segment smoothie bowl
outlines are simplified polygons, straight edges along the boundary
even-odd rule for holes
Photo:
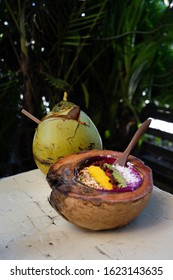
[[[92,150],[68,156],[57,161],[51,166],[47,175],[47,180],[52,190],[49,201],[53,208],[64,218],[70,222],[80,227],[92,230],[102,230],[119,228],[128,224],[142,212],[147,204],[151,195],[153,187],[152,171],[139,159],[131,155],[128,158],[127,164],[123,167],[116,164],[116,160],[123,153],[107,150]]]

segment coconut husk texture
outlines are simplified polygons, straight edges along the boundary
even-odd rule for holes
[[[143,211],[147,204],[151,195],[153,187],[152,170],[139,159],[131,155],[130,155],[128,159],[140,173],[143,177],[143,181],[140,187],[134,191],[130,192],[122,192],[118,193],[110,191],[92,188],[78,181],[76,177],[79,170],[95,158],[110,156],[116,159],[121,155],[121,152],[106,150],[92,150],[68,156],[59,160],[52,165],[47,175],[47,180],[52,190],[49,199],[51,205],[61,216],[71,223],[83,228],[93,230],[103,230],[119,228],[128,224],[138,216]]]

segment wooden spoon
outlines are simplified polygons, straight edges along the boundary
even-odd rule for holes
[[[132,139],[127,147],[120,157],[114,162],[115,165],[118,164],[121,166],[125,166],[126,163],[129,155],[132,150],[137,143],[140,138],[145,132],[149,126],[151,122],[151,119],[147,119],[147,120],[143,122],[134,135]]]

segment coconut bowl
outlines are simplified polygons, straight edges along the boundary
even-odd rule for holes
[[[47,180],[52,190],[49,199],[51,205],[61,216],[71,223],[83,228],[93,230],[105,230],[119,228],[128,224],[138,216],[143,211],[147,204],[151,195],[153,187],[152,173],[151,169],[144,164],[141,160],[131,155],[129,156],[128,160],[141,175],[142,177],[142,184],[136,190],[128,192],[115,192],[107,190],[91,188],[78,180],[77,175],[80,170],[86,166],[97,160],[97,161],[112,157],[116,160],[121,154],[121,152],[106,150],[92,150],[68,156],[57,161],[51,166],[47,175]]]

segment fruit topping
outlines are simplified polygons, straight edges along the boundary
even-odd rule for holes
[[[89,173],[96,181],[97,182],[106,189],[111,190],[113,189],[113,185],[111,184],[110,179],[106,174],[103,169],[102,169],[98,166],[94,166],[92,165],[88,167],[88,171]]]
[[[94,162],[88,166],[85,167],[80,170],[78,176],[78,180],[79,180],[86,185],[87,185],[94,188],[111,191],[122,192],[129,191],[133,191],[139,187],[142,183],[142,175],[135,169],[134,165],[129,162],[127,164],[125,167],[123,167],[117,164],[110,164],[103,160]]]

